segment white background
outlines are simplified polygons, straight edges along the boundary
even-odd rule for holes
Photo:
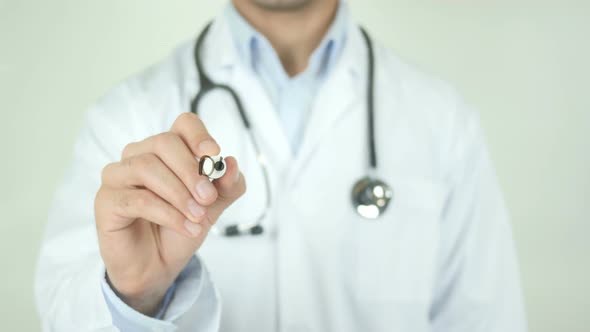
[[[511,211],[521,266],[531,331],[588,331],[590,324],[590,135],[590,3],[586,1],[556,1],[552,3],[505,1],[423,1],[351,0],[353,16],[369,28],[372,35],[418,66],[455,84],[470,103],[480,110],[495,164]],[[3,331],[35,331],[39,329],[32,292],[34,266],[52,194],[70,158],[73,141],[78,131],[86,107],[115,83],[163,57],[179,42],[195,36],[204,23],[223,8],[224,1],[183,0],[171,1],[0,0],[0,317]]]

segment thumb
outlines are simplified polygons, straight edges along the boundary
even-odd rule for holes
[[[218,195],[216,202],[209,206],[208,212],[209,220],[211,224],[215,223],[223,211],[245,193],[246,187],[245,179],[242,173],[240,172],[237,161],[234,157],[227,157],[225,160],[227,169],[224,176],[214,181],[213,183],[217,189]]]

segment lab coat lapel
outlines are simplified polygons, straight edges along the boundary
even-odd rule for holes
[[[203,53],[203,60],[205,69],[210,76],[214,77],[219,70],[228,69],[232,67],[236,61],[237,55],[234,47],[230,29],[224,15],[220,15],[213,21],[205,40],[202,51]]]
[[[365,45],[361,38],[358,26],[354,23],[350,23],[348,29],[348,38],[338,63],[333,67],[332,71],[316,95],[306,127],[302,144],[291,173],[291,184],[300,175],[315,153],[318,146],[326,136],[332,134],[339,121],[350,112],[354,110],[364,109],[365,83],[366,69],[366,61],[365,57],[366,49]]]
[[[273,164],[286,165],[291,162],[292,158],[290,146],[288,140],[282,127],[278,115],[269,98],[255,74],[251,69],[244,66],[236,66],[230,83],[242,98],[246,112],[250,119],[252,129],[263,151],[266,158],[271,158]]]

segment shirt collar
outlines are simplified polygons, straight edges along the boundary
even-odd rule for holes
[[[230,1],[224,13],[227,20],[230,32],[239,56],[245,64],[255,71],[261,60],[260,52],[269,51],[279,60],[269,41],[243,18]],[[332,66],[341,54],[345,44],[348,30],[349,16],[347,4],[344,0],[340,0],[338,7],[337,12],[331,25],[321,42],[311,55],[309,63],[304,73],[310,72],[314,72],[318,75],[324,75]],[[282,67],[283,75],[287,76]]]

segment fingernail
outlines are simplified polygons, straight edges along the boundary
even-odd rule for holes
[[[211,140],[205,140],[201,142],[200,142],[198,146],[199,151],[201,155],[208,155],[216,153],[214,152],[220,149],[217,144],[217,143]]]
[[[188,208],[191,214],[196,218],[198,218],[202,216],[206,213],[206,209],[198,204],[194,199],[189,199],[188,206]]]
[[[216,190],[214,186],[209,180],[204,179],[198,183],[196,187],[196,191],[198,196],[202,199],[204,200],[208,200],[212,198],[215,194],[215,190]]]
[[[193,236],[198,236],[200,233],[202,229],[202,226],[198,224],[193,223],[188,220],[185,220],[184,225],[188,232]]]

